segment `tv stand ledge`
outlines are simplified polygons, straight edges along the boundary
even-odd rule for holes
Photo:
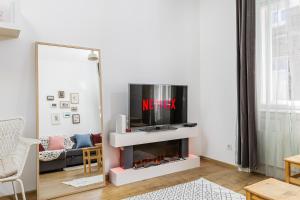
[[[181,127],[174,130],[172,130],[156,131],[150,134],[148,133],[150,132],[141,131],[137,132],[123,133],[122,134],[113,132],[114,133],[110,133],[109,138],[109,142],[111,146],[116,148],[121,147],[130,146],[134,145],[150,143],[166,141],[181,139],[186,138],[198,137],[200,134],[200,129],[197,127]]]

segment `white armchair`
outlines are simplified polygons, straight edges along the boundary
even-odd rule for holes
[[[21,118],[15,118],[17,119],[0,120],[0,161],[5,159],[6,160],[12,160],[16,168],[16,173],[8,177],[0,178],[0,183],[11,182],[13,188],[14,194],[16,199],[18,199],[17,193],[15,189],[14,183],[15,181],[19,183],[21,187],[22,197],[25,200],[26,200],[25,192],[22,180],[20,178],[22,174],[28,155],[31,146],[35,144],[39,144],[39,140],[20,137],[23,133],[24,124],[24,120]]]

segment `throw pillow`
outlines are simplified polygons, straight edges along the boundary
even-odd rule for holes
[[[95,144],[100,143],[102,143],[102,140],[101,133],[96,133],[98,134],[91,134],[92,138],[93,145],[95,146]]]
[[[50,135],[49,140],[48,150],[59,150],[64,149],[64,137],[62,136],[51,136]]]
[[[39,152],[45,151],[45,149],[42,144],[39,144]]]
[[[93,146],[92,143],[90,134],[75,134],[76,139],[77,143],[77,144],[76,148],[79,149],[77,148],[91,147]]]
[[[70,137],[66,136],[64,138],[64,145],[65,149],[72,149],[74,145],[74,143],[71,139]]]
[[[74,135],[70,137],[71,141],[75,144],[72,146],[72,149],[76,149],[77,145],[76,136]]]

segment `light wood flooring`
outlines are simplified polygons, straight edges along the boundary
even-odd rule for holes
[[[65,194],[71,194],[77,191],[79,189],[62,183],[63,182],[70,181],[74,179],[85,178],[85,177],[94,176],[100,175],[100,172],[102,172],[102,169],[98,170],[97,166],[93,166],[91,174],[84,175],[84,169],[78,169],[67,171],[62,171],[50,173],[41,174],[39,180],[40,195],[40,199],[44,200],[59,196],[61,196]],[[90,189],[90,185],[85,187],[80,187],[80,189]]]
[[[201,159],[201,167],[194,169],[181,172],[173,174],[163,176],[144,181],[134,183],[123,186],[116,187],[109,183],[107,185],[105,188],[93,190],[69,196],[58,198],[55,200],[116,200],[144,193],[153,191],[171,186],[182,183],[191,181],[203,177],[209,180],[232,190],[240,193],[245,194],[243,187],[258,182],[267,178],[265,176],[257,174],[250,174],[243,172],[238,172],[236,168],[222,164],[216,162],[211,160]],[[36,200],[34,193],[27,196],[29,200]],[[0,198],[0,200],[8,200],[11,198]]]

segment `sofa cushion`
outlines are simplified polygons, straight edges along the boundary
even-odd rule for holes
[[[75,143],[74,143],[70,137],[66,136],[65,135],[64,141],[64,145],[65,149],[72,149]]]
[[[68,149],[66,152],[66,157],[78,156],[82,156],[83,154],[81,149]]]
[[[75,134],[77,145],[76,147],[77,149],[87,147],[91,147],[93,146],[92,143],[90,134]]]
[[[42,161],[46,162],[58,159],[60,157],[62,156],[60,155],[64,155],[63,158],[64,156],[65,158],[65,153],[63,149],[59,150],[48,150],[39,152],[39,160]]]
[[[74,135],[70,137],[70,140],[74,143],[72,147],[72,149],[76,149],[77,145],[76,136]]]
[[[61,170],[66,167],[66,159],[65,154],[66,156],[65,152],[62,152],[57,159],[51,161],[47,161],[45,162],[40,160],[39,165],[40,165],[39,170],[40,168],[40,173],[43,173],[53,171]]]
[[[63,136],[51,136],[50,135],[49,140],[48,150],[60,150],[65,148],[64,145],[64,140],[65,140]]]
[[[95,147],[95,144],[100,143],[102,142],[102,138],[100,133],[95,133],[97,134],[91,134],[93,144]]]
[[[83,157],[81,156],[73,156],[69,157],[66,157],[66,163],[67,167],[82,165],[83,163]]]

